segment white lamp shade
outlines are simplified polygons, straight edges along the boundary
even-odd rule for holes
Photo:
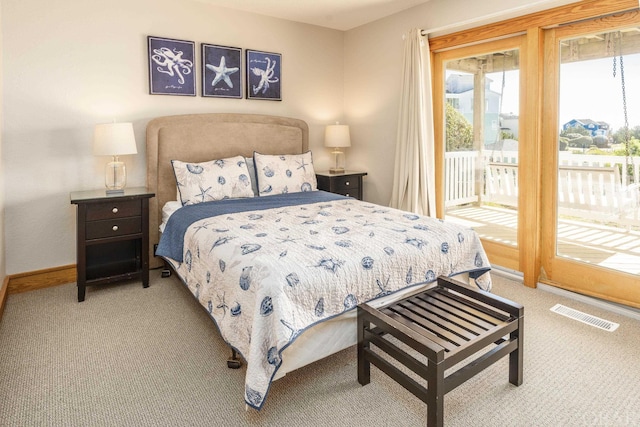
[[[96,125],[94,130],[93,149],[94,155],[104,155],[115,156],[133,154],[137,153],[136,143],[132,123],[110,123],[106,124],[100,124]]]
[[[349,147],[351,146],[349,129],[349,125],[341,125],[337,124],[335,125],[328,125],[325,130],[325,141],[324,145],[327,147]]]

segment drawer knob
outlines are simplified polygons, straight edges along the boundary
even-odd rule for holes
[[[346,192],[345,196],[349,197],[351,196],[347,193]]]
[[[345,183],[346,186],[350,185],[350,183],[351,182],[347,181]]]
[[[119,227],[116,225],[115,224],[112,228],[113,231],[118,231]]]
[[[112,212],[115,214],[119,212],[117,211],[119,211],[117,207],[114,207],[112,210]]]

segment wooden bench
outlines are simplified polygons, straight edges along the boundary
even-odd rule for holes
[[[444,395],[503,357],[509,354],[509,382],[517,386],[523,383],[523,335],[524,307],[518,304],[486,292],[473,289],[463,283],[440,276],[435,285],[398,301],[375,309],[365,303],[358,306],[357,320],[358,336],[358,380],[361,385],[370,383],[370,364],[372,363],[413,394],[427,404],[427,426],[443,426]],[[427,386],[401,371],[390,359],[394,359],[427,382]],[[445,377],[445,371],[458,363],[462,364]],[[398,341],[388,340],[389,336]]]

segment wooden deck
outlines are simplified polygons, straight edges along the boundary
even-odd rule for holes
[[[558,255],[566,258],[634,274],[640,274],[640,230],[612,227],[612,226],[566,218],[559,220],[558,237]],[[486,206],[462,206],[458,208],[449,208],[446,218],[455,222],[467,225],[473,228],[481,238],[513,246],[517,245],[517,210]]]

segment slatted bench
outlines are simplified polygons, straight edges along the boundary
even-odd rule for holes
[[[458,281],[440,276],[433,287],[420,291],[401,300],[375,309],[365,303],[359,305],[357,311],[358,343],[358,380],[361,385],[370,383],[370,364],[372,363],[413,394],[427,404],[427,426],[443,426],[444,395],[509,353],[509,382],[517,386],[523,382],[523,334],[524,306],[489,293],[473,289]],[[394,359],[427,382],[427,387],[397,368],[390,359]],[[445,370],[457,365],[454,370],[445,377]],[[423,356],[408,354],[409,347]]]

